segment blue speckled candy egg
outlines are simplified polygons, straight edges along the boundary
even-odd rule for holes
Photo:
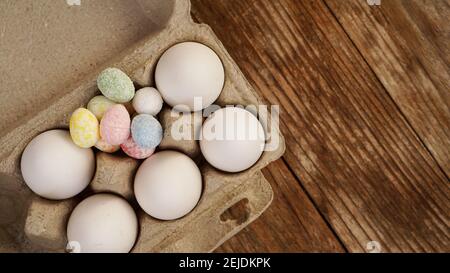
[[[132,137],[135,143],[139,146],[143,148],[150,149],[156,148],[160,143],[163,136],[163,132],[162,127],[158,120],[152,116],[147,114],[139,114],[133,118],[131,125],[131,131]]]

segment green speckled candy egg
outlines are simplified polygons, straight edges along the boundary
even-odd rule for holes
[[[106,96],[98,95],[100,96],[96,96],[90,100],[87,106],[87,109],[95,115],[99,121],[101,120],[105,112],[112,106],[116,104],[115,102],[105,97]]]
[[[99,139],[99,123],[95,115],[88,110],[84,108],[79,108],[74,111],[70,119],[70,134],[73,141],[77,146],[84,148],[89,148],[95,145]]]
[[[97,84],[99,89],[105,97],[115,102],[122,103],[128,102],[133,99],[135,92],[135,88],[131,80],[124,72],[119,69],[115,68],[108,68],[101,72],[97,79]]]

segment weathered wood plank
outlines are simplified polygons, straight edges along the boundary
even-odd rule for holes
[[[447,178],[403,117],[398,108],[325,4],[320,1],[271,0],[249,1],[228,0],[224,1],[195,0],[193,12],[200,21],[211,25],[253,86],[264,96],[268,103],[282,105],[281,127],[287,142],[287,150],[284,158],[324,216],[349,251],[357,252],[365,251],[368,241],[378,241],[385,252],[416,251],[450,251],[449,241],[449,221],[448,217],[450,192]]]
[[[306,195],[289,169],[283,160],[278,160],[267,167],[263,172],[266,179],[270,182],[274,192],[274,199],[270,207],[253,223],[219,247],[215,252],[332,252],[343,252],[344,250],[342,246]]]
[[[450,36],[450,2],[446,0],[397,0],[381,1],[379,6],[369,6],[366,0],[343,1],[337,0],[326,0],[327,4],[356,46],[401,110],[411,125],[445,172],[450,177]]]

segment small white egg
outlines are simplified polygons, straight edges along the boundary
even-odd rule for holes
[[[179,152],[171,151],[163,151],[154,154],[143,162],[136,174],[135,179],[134,190],[136,199],[142,209],[151,216],[163,220],[171,220],[179,218],[190,212],[196,205],[201,196],[202,186],[202,179],[200,171],[194,161],[187,156]]]
[[[218,169],[229,172],[239,172],[249,168],[260,158],[265,146],[265,135],[263,127],[257,118],[250,112],[241,108],[235,107],[227,107],[215,111],[202,125],[200,144],[201,151],[206,160],[213,166]]]
[[[136,214],[128,202],[122,198],[112,194],[96,194],[85,199],[75,207],[69,219],[67,227],[67,237],[70,246],[75,247],[75,252],[86,253],[97,253],[101,252],[114,253],[127,253],[131,250],[135,243],[138,231],[138,222]]]
[[[147,114],[155,116],[161,111],[163,104],[163,100],[159,92],[155,88],[149,87],[145,87],[138,90],[135,95],[132,102],[133,107],[137,113],[142,114]]]
[[[88,148],[81,148],[74,144],[68,131],[64,130],[50,130],[39,135],[32,140],[26,147],[21,158],[21,171],[25,182],[30,189],[35,193],[45,198],[57,200],[73,197],[85,189],[92,179],[95,169],[95,158],[92,149]]]
[[[161,94],[165,102],[179,111],[185,111],[186,107],[191,111],[198,111],[211,105],[219,96],[224,85],[225,74],[221,60],[212,49],[202,44],[194,42],[184,42],[175,45],[165,51],[158,62],[155,72],[155,80],[157,88]],[[194,104],[195,98],[201,98],[201,104]]]

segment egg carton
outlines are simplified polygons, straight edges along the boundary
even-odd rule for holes
[[[20,170],[20,157],[25,147],[35,136],[50,129],[67,128],[70,115],[75,109],[86,105],[89,100],[97,94],[96,77],[105,67],[118,67],[129,75],[137,86],[154,86],[154,70],[158,59],[166,49],[179,42],[194,41],[202,43],[213,49],[222,60],[225,71],[225,82],[223,90],[215,104],[222,106],[231,105],[259,105],[263,103],[208,25],[194,23],[190,15],[190,2],[186,0],[136,0],[136,8],[128,3],[126,8],[120,1],[110,1],[106,4],[101,1],[81,1],[81,5],[93,5],[91,9],[98,8],[96,17],[87,18],[80,15],[65,14],[69,8],[53,1],[39,0],[59,15],[58,20],[73,22],[73,16],[80,16],[79,20],[96,20],[115,11],[120,20],[120,9],[130,8],[147,16],[151,22],[151,31],[119,52],[107,48],[103,50],[114,53],[108,60],[96,65],[81,79],[75,77],[71,84],[66,84],[66,90],[44,103],[30,107],[26,116],[0,133],[0,219],[0,252],[47,251],[64,251],[66,222],[72,208],[82,198],[94,192],[111,191],[122,195],[134,204],[131,185],[135,170],[140,162],[120,155],[106,155],[97,151],[97,170],[93,181],[87,190],[75,198],[61,201],[49,201],[36,196],[25,186]],[[159,118],[166,131],[160,149],[174,149],[183,151],[199,163],[204,185],[201,198],[196,208],[183,218],[171,221],[160,221],[149,216],[136,206],[139,220],[140,230],[133,252],[210,252],[258,217],[270,205],[273,195],[270,185],[264,178],[260,170],[283,155],[285,148],[284,139],[276,126],[270,130],[270,141],[277,144],[273,149],[265,151],[255,165],[241,173],[226,173],[213,168],[202,159],[195,141],[175,142],[167,132],[172,122],[164,109]],[[0,101],[0,112],[3,117],[20,105],[7,105]],[[17,95],[41,96],[33,90],[21,90]],[[48,79],[41,86],[50,88],[53,79]],[[271,122],[270,115],[262,113],[264,121]],[[233,211],[235,206],[242,206],[237,216]],[[46,44],[38,41],[34,46],[45,48]],[[75,35],[91,37],[89,33],[80,34],[74,31]],[[102,31],[103,26],[99,24],[98,29],[85,31]],[[64,43],[67,37],[54,37]],[[101,5],[115,5],[116,9],[105,7]],[[101,45],[92,44],[92,51]],[[1,90],[0,96],[6,95],[6,90]],[[70,26],[59,26],[70,31]],[[79,54],[86,52],[82,47]],[[1,63],[6,66],[11,64]]]

